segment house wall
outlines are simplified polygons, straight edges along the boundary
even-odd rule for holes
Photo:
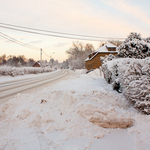
[[[85,67],[87,70],[91,70],[93,67],[93,60],[89,60],[85,62]]]
[[[88,70],[99,68],[102,64],[100,60],[101,55],[103,57],[105,57],[105,55],[114,54],[112,55],[117,55],[117,51],[116,53],[99,53],[92,59],[85,62],[85,68]]]

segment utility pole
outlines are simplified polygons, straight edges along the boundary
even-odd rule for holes
[[[42,49],[40,49],[41,54],[40,57],[41,57],[40,60],[42,64]]]

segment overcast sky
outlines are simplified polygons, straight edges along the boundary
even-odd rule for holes
[[[0,22],[22,26],[36,28],[53,31],[87,35],[109,37],[127,37],[130,32],[134,32],[141,33],[142,37],[150,37],[150,1],[146,0],[81,0],[0,0]],[[0,32],[1,32],[23,42],[43,49],[47,54],[60,61],[66,60],[67,56],[64,52],[72,46],[72,42],[77,40],[57,38],[31,34],[27,33],[0,28]],[[7,39],[0,38],[0,55],[4,54],[11,55],[24,55],[28,58],[40,59],[40,52],[30,49],[25,48],[8,41]],[[81,41],[87,43],[91,43],[97,48],[100,42]],[[43,54],[43,59],[48,59],[48,57]],[[55,54],[51,53],[55,52]]]

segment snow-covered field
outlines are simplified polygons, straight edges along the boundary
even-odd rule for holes
[[[46,88],[40,89],[29,94],[18,94],[12,99],[10,99],[7,103],[0,105],[0,149],[5,150],[15,149],[18,150],[129,150],[149,150],[150,144],[150,116],[142,115],[137,112],[133,107],[129,105],[123,95],[113,91],[111,85],[107,84],[104,78],[99,76],[99,70],[96,70],[88,74],[85,74],[85,70],[77,70],[76,72],[72,72],[69,78],[60,82],[53,84]]]

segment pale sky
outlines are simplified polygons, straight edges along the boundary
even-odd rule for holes
[[[46,30],[69,33],[105,37],[126,38],[130,32],[134,32],[141,33],[143,38],[150,37],[150,1],[146,0],[82,0],[0,0],[0,23],[5,23],[22,26],[41,29]],[[39,35],[32,34],[0,28],[0,32],[8,35],[18,40],[23,42],[43,49],[47,54],[52,56],[55,59],[62,61],[67,58],[65,51],[71,47],[73,41],[77,40],[59,38]],[[40,60],[40,51],[30,49],[20,46],[0,37],[0,55],[6,54],[7,55],[24,55],[28,58],[33,58],[36,60]],[[80,41],[86,43],[92,43],[97,49],[100,42]],[[43,59],[49,59],[48,57],[43,54]],[[51,53],[55,52],[55,54]]]

